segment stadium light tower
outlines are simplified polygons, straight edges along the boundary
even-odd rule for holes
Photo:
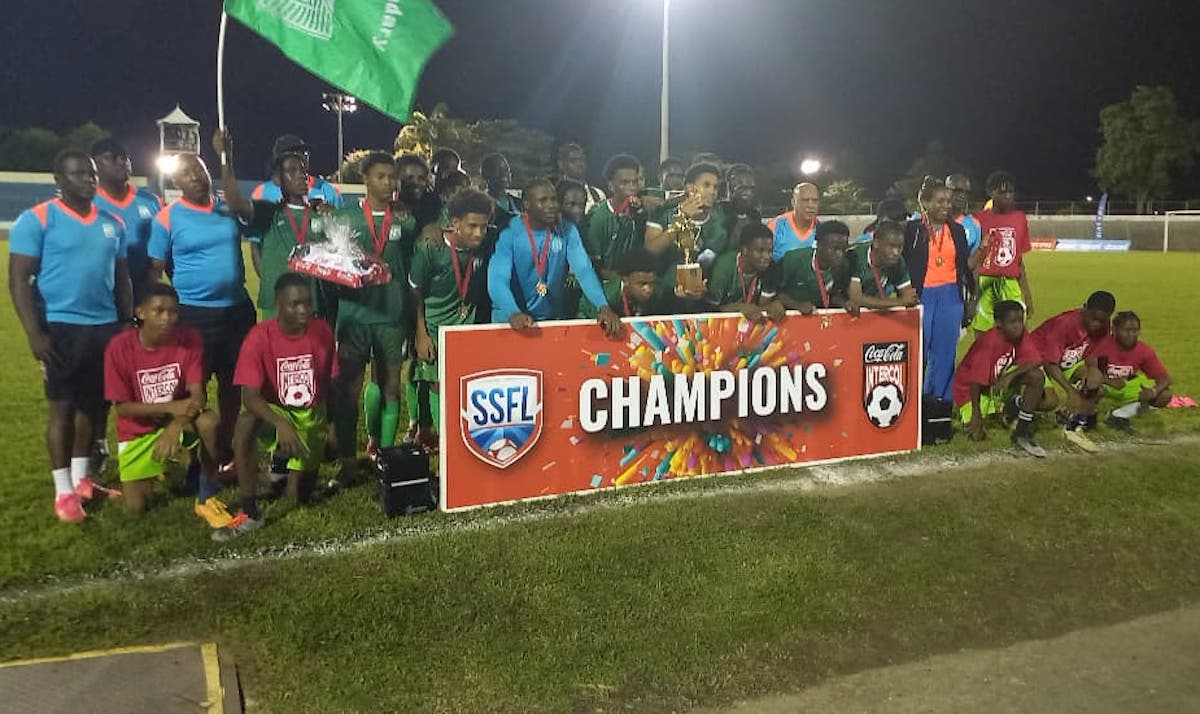
[[[347,113],[353,113],[357,111],[357,100],[354,96],[333,92],[322,93],[322,107],[327,111],[334,113],[337,119],[337,143],[338,151],[337,168],[335,172],[335,181],[341,183],[341,170],[345,155],[344,148],[343,115]]]
[[[660,161],[665,161],[669,155],[669,25],[671,0],[663,0],[662,54],[662,67],[660,121]]]

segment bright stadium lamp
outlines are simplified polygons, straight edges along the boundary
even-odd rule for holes
[[[335,181],[341,182],[341,167],[344,160],[344,148],[343,115],[355,113],[358,109],[356,97],[341,93],[322,93],[322,106],[325,110],[335,114],[337,118],[337,135],[338,157],[337,168],[335,172]]]
[[[822,167],[822,163],[819,159],[810,157],[803,160],[800,165],[800,170],[802,174],[810,177],[820,172]]]
[[[158,156],[155,163],[160,175],[167,176],[173,175],[179,166],[179,157],[175,154],[163,154]]]

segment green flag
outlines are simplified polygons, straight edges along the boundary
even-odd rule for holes
[[[312,73],[401,122],[408,120],[412,101],[421,72],[429,58],[453,33],[451,25],[429,0],[225,0],[226,12],[278,47],[286,56]]]

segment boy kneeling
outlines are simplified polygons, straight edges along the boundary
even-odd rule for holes
[[[157,476],[164,474],[166,461],[177,459],[190,451],[199,461],[199,491],[194,511],[214,528],[226,527],[232,520],[224,504],[215,495],[219,489],[214,477],[216,462],[215,448],[219,421],[214,413],[205,409],[202,335],[191,327],[179,324],[179,303],[176,291],[169,285],[155,283],[148,286],[135,309],[139,328],[123,331],[111,340],[104,353],[105,397],[116,405],[119,448],[118,462],[127,510],[135,515],[144,512]]]
[[[264,520],[257,502],[258,468],[257,438],[274,436],[273,453],[288,458],[288,495],[300,503],[307,502],[316,481],[317,469],[323,459],[326,439],[326,410],[332,381],[337,375],[333,330],[326,321],[313,316],[312,298],[308,278],[295,273],[284,273],[275,283],[274,292],[277,317],[257,324],[249,333],[241,347],[234,378],[235,385],[241,387],[244,410],[237,421],[233,442],[242,508],[228,526],[213,532],[213,540],[226,541],[262,527]]]
[[[980,441],[986,438],[983,418],[999,413],[1010,420],[1015,417],[1017,424],[1011,435],[1013,443],[1030,455],[1043,459],[1047,452],[1033,440],[1035,411],[1052,411],[1058,403],[1054,391],[1046,390],[1041,351],[1035,339],[1026,332],[1023,307],[1016,301],[1005,300],[995,303],[993,313],[996,326],[979,334],[954,373],[952,385],[952,395],[965,430],[971,440]]]

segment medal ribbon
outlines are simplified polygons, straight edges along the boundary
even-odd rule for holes
[[[303,226],[298,226],[293,214],[290,206],[285,205],[284,210],[285,216],[299,245],[305,245],[309,226],[310,207],[304,206],[302,220]]]
[[[748,290],[745,283],[742,268],[742,254],[739,252],[736,259],[736,264],[739,281],[743,290],[743,303],[752,303],[758,288],[759,276],[755,275],[751,281]]]
[[[873,258],[873,250],[868,247],[868,261],[872,270],[878,293],[878,297],[882,298],[887,297],[884,290],[884,285],[876,263]]]
[[[454,244],[448,240],[447,243],[450,249],[451,259],[454,271],[457,292],[460,298],[461,306],[464,310],[467,306],[467,296],[469,289],[474,266],[474,260],[469,260],[464,277],[458,256],[458,251]]]
[[[813,265],[822,302],[822,308],[829,308],[829,298],[822,271],[819,262],[818,253],[814,250],[813,259]]]
[[[377,257],[382,257],[383,251],[389,238],[393,217],[392,205],[388,205],[385,209],[382,227],[377,234],[373,214],[366,199],[364,199],[361,204],[365,221],[372,239],[375,249]]]
[[[553,233],[552,229],[547,229],[546,240],[539,254],[533,229],[526,215],[523,220],[535,265],[535,269],[538,275],[539,281],[545,284],[548,280],[547,270],[550,246],[552,241]]]

